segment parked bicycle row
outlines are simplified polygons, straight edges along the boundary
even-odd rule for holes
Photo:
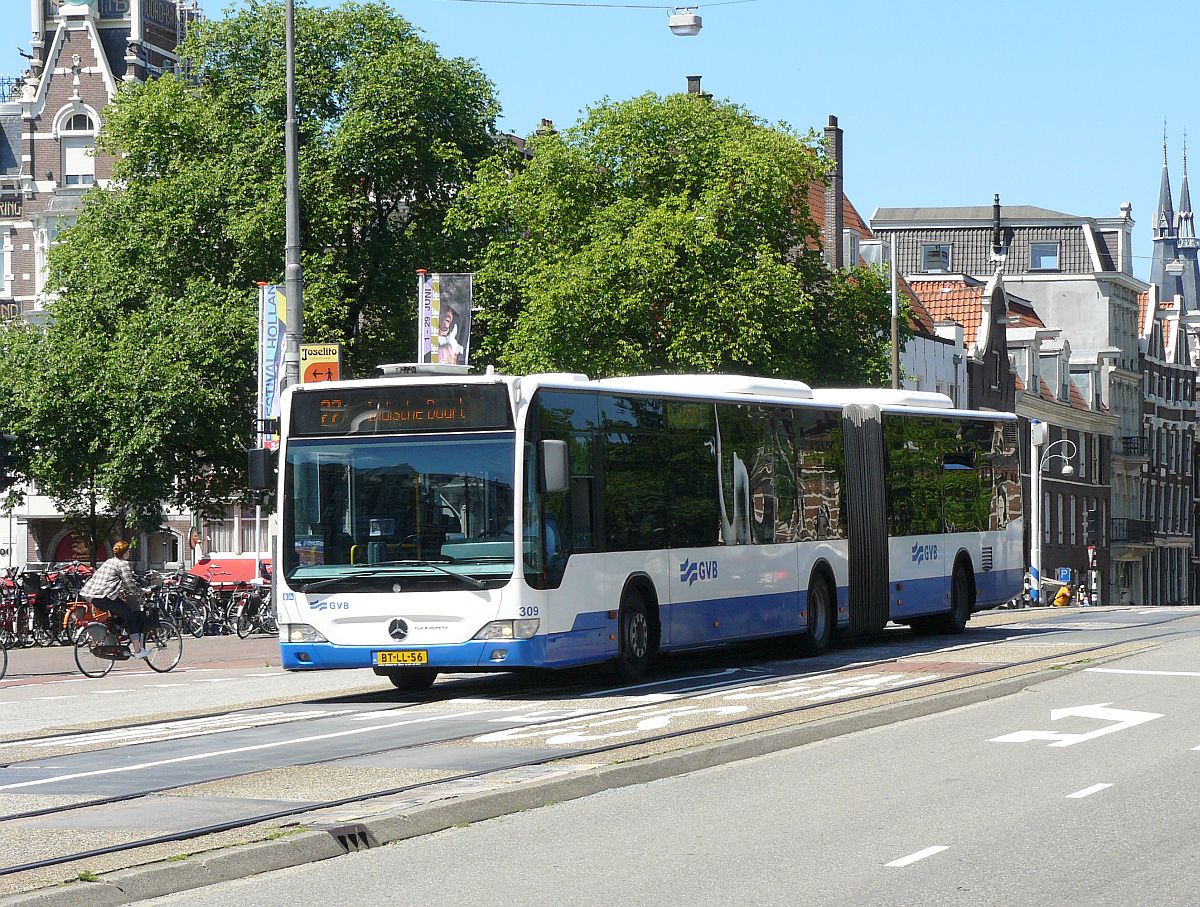
[[[81,597],[80,589],[93,571],[88,565],[73,563],[53,565],[45,571],[11,567],[0,570],[0,645],[5,649],[28,646],[73,645],[80,629],[95,616],[91,608]],[[151,572],[140,577],[141,584],[150,589],[143,603],[145,609],[155,609],[185,632],[194,636],[236,634],[242,639],[257,633],[274,634],[278,632],[270,601],[269,585],[242,583],[218,586],[201,577],[189,573],[163,574]]]

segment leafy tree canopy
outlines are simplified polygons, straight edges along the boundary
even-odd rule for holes
[[[531,137],[527,162],[514,157],[489,159],[458,200],[448,223],[466,234],[487,239],[475,268],[480,330],[476,337],[482,356],[514,371],[570,369],[598,376],[654,371],[733,371],[846,384],[877,382],[887,374],[888,295],[882,277],[865,269],[832,275],[820,260],[816,230],[807,207],[807,186],[823,180],[826,167],[812,136],[803,137],[783,126],[769,126],[739,107],[686,93],[664,97],[648,94],[626,102],[602,102],[571,130]]]
[[[123,89],[106,111],[100,146],[117,157],[114,188],[90,192],[76,225],[64,232],[52,253],[49,286],[60,288],[46,333],[13,327],[3,341],[13,355],[0,374],[10,392],[0,415],[29,442],[29,472],[66,507],[82,507],[91,489],[125,512],[151,511],[162,501],[211,508],[240,483],[255,394],[256,282],[281,282],[283,272],[285,72],[283,0],[250,0],[238,13],[197,26],[182,47],[195,83],[169,76]],[[494,88],[472,62],[444,58],[383,2],[347,2],[333,9],[301,7],[297,12],[297,57],[306,341],[345,342],[351,371],[410,356],[415,342],[414,269],[463,267],[463,240],[445,235],[443,217],[458,189],[496,148]]]

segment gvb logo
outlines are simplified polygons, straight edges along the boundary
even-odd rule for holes
[[[928,545],[914,544],[912,547],[912,561],[919,564],[926,561],[936,561],[938,558],[938,552],[937,545]]]
[[[680,566],[680,581],[686,583],[689,587],[698,580],[703,581],[714,579],[718,576],[718,562],[713,561],[692,562],[686,559]]]

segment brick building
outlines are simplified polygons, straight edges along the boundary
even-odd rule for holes
[[[175,49],[185,28],[199,17],[197,0],[89,0],[85,2],[31,0],[32,42],[29,69],[18,79],[8,81],[0,105],[0,246],[3,250],[0,316],[39,320],[45,297],[46,260],[59,232],[72,223],[82,205],[82,195],[94,186],[105,186],[111,178],[112,159],[93,150],[105,107],[113,100],[122,82],[141,81],[178,67]]]

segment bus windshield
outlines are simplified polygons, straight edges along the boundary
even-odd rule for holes
[[[446,578],[446,573],[511,576],[514,556],[513,525],[514,435],[510,432],[451,436],[363,437],[293,441],[287,446],[282,551],[285,574],[290,580],[318,580],[341,576],[413,572]]]

